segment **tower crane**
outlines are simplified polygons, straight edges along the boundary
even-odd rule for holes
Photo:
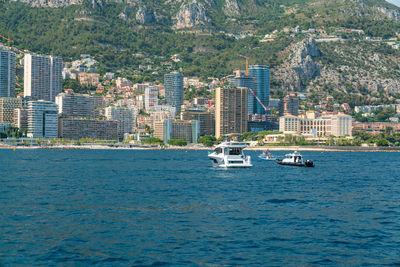
[[[241,57],[246,59],[246,76],[248,76],[249,59],[251,59],[247,56],[246,56],[236,53],[237,56]]]
[[[15,42],[8,37],[5,37],[1,35],[0,36],[0,37],[8,41],[8,46],[10,49],[11,43]]]

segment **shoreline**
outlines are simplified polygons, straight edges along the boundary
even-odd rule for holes
[[[268,149],[270,151],[304,151],[327,152],[400,152],[400,147],[372,147],[330,146],[265,146],[259,147],[248,147],[244,150],[251,151],[264,151]],[[213,150],[215,147],[190,146],[182,147],[177,146],[163,147],[137,146],[131,147],[116,147],[100,145],[84,145],[76,146],[78,145],[48,146],[19,146],[1,145],[0,149],[10,149],[14,150],[25,149],[55,149],[62,150],[66,149],[85,150]]]

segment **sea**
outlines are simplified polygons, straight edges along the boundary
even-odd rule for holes
[[[283,166],[256,158],[259,152],[249,151],[254,167],[247,169],[218,169],[212,167],[205,151],[167,150],[79,150],[1,149],[0,154],[0,266],[214,266],[365,266],[400,265],[400,153],[331,152],[302,152],[304,158],[314,161],[315,168]],[[280,157],[286,152],[273,152]]]

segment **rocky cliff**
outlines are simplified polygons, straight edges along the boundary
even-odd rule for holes
[[[203,26],[208,25],[211,21],[209,17],[207,16],[207,12],[205,7],[202,3],[195,1],[193,1],[187,4],[183,4],[174,18],[175,21],[174,26],[176,29],[189,28],[196,26],[202,25]]]
[[[287,60],[285,60],[285,63],[276,70],[277,75],[276,75],[279,80],[284,81],[284,86],[291,90],[301,90],[305,86],[306,82],[313,79],[320,74],[322,67],[321,65],[315,62],[314,58],[319,56],[320,54],[314,39],[310,38],[295,44],[288,49],[289,51]]]

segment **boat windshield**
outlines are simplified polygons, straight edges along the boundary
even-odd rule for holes
[[[213,151],[217,154],[218,154],[222,153],[222,148],[218,147]]]
[[[229,148],[229,155],[241,155],[242,153],[242,148]]]

